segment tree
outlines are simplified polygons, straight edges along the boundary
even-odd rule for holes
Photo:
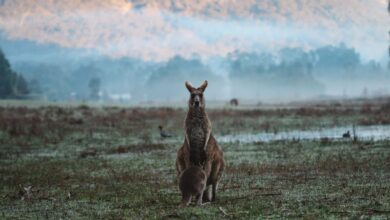
[[[390,14],[390,0],[388,2],[388,8],[387,9]]]
[[[389,44],[388,51],[389,55],[388,68],[390,71],[390,46]],[[389,14],[390,14],[390,0],[388,0],[388,5],[387,9]],[[390,37],[390,30],[389,32],[389,39]]]
[[[166,101],[181,100],[187,98],[189,95],[185,92],[184,81],[190,81],[195,86],[207,79],[213,86],[207,89],[207,97],[211,99],[222,96],[223,79],[219,76],[215,75],[210,68],[210,67],[204,64],[199,59],[187,59],[177,56],[172,58],[164,65],[156,69],[148,80],[146,85],[147,89],[146,93],[148,99],[153,100]]]
[[[101,81],[100,78],[94,77],[90,79],[88,86],[90,90],[90,98],[93,100],[98,100],[99,98],[99,94],[101,85]]]
[[[25,95],[29,94],[29,90],[28,85],[26,81],[22,75],[18,75],[17,78],[16,87],[18,95]]]
[[[1,49],[0,52],[0,98],[11,98],[20,95],[25,95],[29,93],[27,84],[23,76],[19,75],[12,70],[8,60],[6,58]]]
[[[266,53],[260,53],[260,54],[253,52],[236,52],[233,54],[229,55],[228,59],[230,63],[230,71],[229,75],[233,78],[240,78],[244,76],[247,77],[255,77],[267,73],[269,68],[275,63],[275,59],[272,54]]]
[[[352,71],[361,63],[360,56],[353,48],[347,48],[345,44],[341,44],[337,47],[333,46],[326,46],[316,49],[314,52],[316,58],[316,62],[315,67],[318,69],[326,70],[327,69],[337,69],[347,71],[349,72]]]
[[[10,65],[8,61],[2,51],[0,49],[0,98],[6,98],[12,95],[13,91],[12,86],[12,75],[13,73],[10,67]]]

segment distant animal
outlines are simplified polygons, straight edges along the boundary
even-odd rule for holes
[[[342,137],[345,138],[350,138],[351,137],[349,129],[346,133],[343,133]]]
[[[205,81],[199,88],[195,88],[188,82],[184,83],[190,94],[188,102],[188,110],[184,125],[185,135],[185,139],[183,144],[177,152],[176,167],[177,175],[178,177],[188,168],[192,166],[201,166],[206,174],[207,178],[206,191],[205,189],[206,194],[203,195],[205,201],[216,201],[216,193],[220,179],[224,169],[224,162],[223,153],[212,133],[211,123],[205,110],[205,100],[203,94],[209,82]],[[212,193],[210,190],[210,186],[212,186]]]
[[[94,148],[88,148],[80,152],[80,156],[81,158],[85,158],[90,156],[92,157],[97,155],[97,150]]]
[[[233,106],[238,106],[239,104],[239,102],[237,98],[234,98],[230,100],[230,105]]]
[[[164,130],[162,125],[159,125],[158,127],[160,131],[160,135],[162,138],[166,138],[173,137],[173,134],[169,133],[168,132]]]
[[[206,174],[202,168],[203,167],[196,166],[192,166],[183,171],[180,177],[179,186],[182,195],[182,199],[181,202],[179,206],[182,207],[188,206],[191,202],[193,196],[197,197],[197,205],[202,205],[202,200],[204,191],[206,187],[206,183],[207,179]]]

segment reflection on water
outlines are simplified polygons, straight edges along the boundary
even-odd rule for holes
[[[323,138],[339,139],[343,138],[342,135],[348,131],[350,131],[352,139],[353,135],[353,131],[352,126],[348,127],[342,127],[326,128],[311,130],[307,130],[303,131],[297,130],[283,132],[273,133],[244,134],[236,135],[229,135],[216,137],[219,142],[241,142],[245,143],[258,142],[267,142],[277,140],[290,140],[294,139],[307,140],[317,140]],[[381,140],[390,139],[390,125],[376,125],[374,126],[356,126],[356,135],[359,140]]]

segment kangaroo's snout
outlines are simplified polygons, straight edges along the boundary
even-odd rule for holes
[[[189,105],[192,107],[204,107],[204,105],[203,94],[200,92],[195,92],[191,94],[189,101]]]
[[[195,106],[198,107],[200,103],[200,101],[201,101],[199,96],[195,96],[194,101]]]

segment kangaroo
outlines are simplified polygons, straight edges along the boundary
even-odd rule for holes
[[[193,196],[197,196],[197,205],[202,205],[202,201],[203,195],[206,185],[206,179],[207,181],[206,175],[202,168],[197,166],[192,166],[183,171],[180,177],[179,187],[182,194],[182,200],[180,206],[180,207],[184,207],[189,205]]]
[[[230,105],[233,106],[238,106],[239,104],[239,102],[237,98],[234,98],[230,100]]]
[[[185,139],[183,144],[177,153],[176,166],[177,174],[178,178],[184,170],[191,166],[201,166],[205,171],[207,178],[206,193],[204,197],[205,201],[216,201],[216,193],[221,176],[224,169],[224,165],[223,152],[219,147],[211,131],[211,123],[205,110],[205,102],[203,94],[209,82],[205,81],[199,88],[195,88],[188,82],[184,83],[190,93],[188,104],[188,110],[184,125],[185,135]],[[212,186],[212,193],[211,195],[210,186]]]

